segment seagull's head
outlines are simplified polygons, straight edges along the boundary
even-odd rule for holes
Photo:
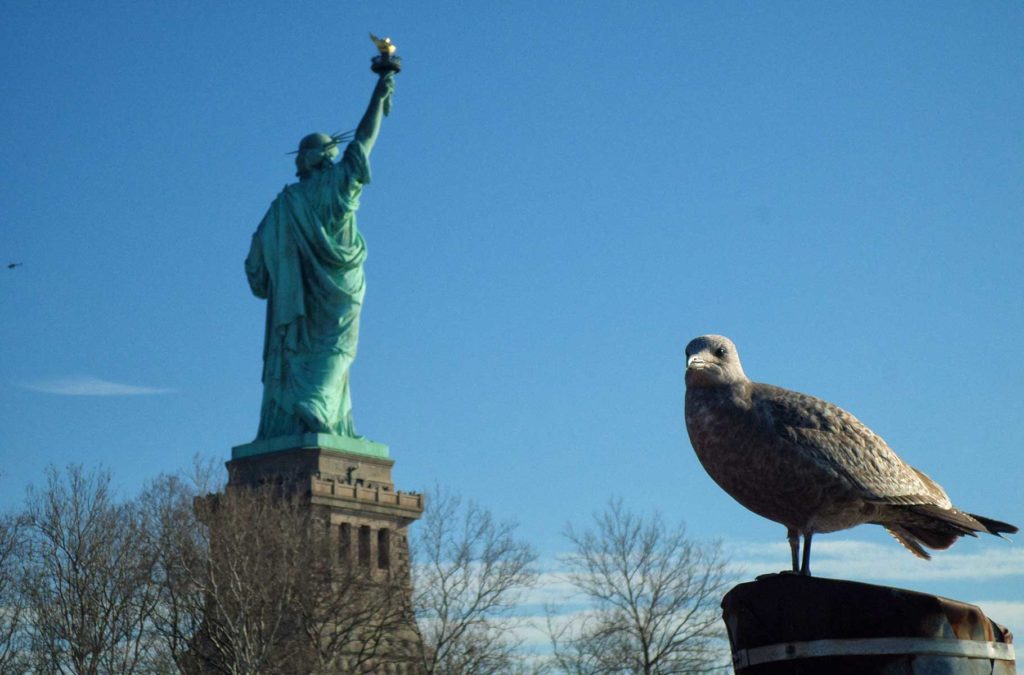
[[[706,387],[725,386],[746,381],[747,377],[744,372],[735,346],[731,340],[721,335],[705,335],[694,339],[688,344],[685,351],[686,359],[686,372],[685,379],[687,387]]]

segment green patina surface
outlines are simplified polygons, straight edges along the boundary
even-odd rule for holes
[[[316,448],[363,455],[381,459],[389,459],[389,446],[364,439],[316,433],[307,433],[298,435],[286,436],[261,440],[232,447],[232,460],[264,454],[289,450],[309,448]]]
[[[264,392],[256,443],[311,433],[332,437],[342,436],[360,440],[353,424],[349,375],[357,351],[359,320],[365,292],[364,265],[367,248],[355,220],[363,187],[370,182],[369,156],[377,138],[383,117],[389,113],[395,69],[381,71],[367,110],[338,162],[339,147],[344,135],[310,134],[301,140],[296,156],[298,182],[285,187],[272,204],[253,237],[244,268],[253,294],[267,300],[263,378]],[[361,448],[362,454],[375,454]]]

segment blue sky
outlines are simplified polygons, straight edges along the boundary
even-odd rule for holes
[[[1024,114],[1024,6],[1018,3],[460,3],[58,3],[5,2],[0,32],[0,143],[0,262],[24,265],[0,271],[0,441],[2,504],[14,505],[47,464],[105,464],[127,493],[158,472],[186,468],[193,454],[228,459],[231,446],[252,440],[258,420],[264,306],[248,290],[242,267],[251,234],[277,191],[294,177],[290,152],[304,133],[354,128],[373,87],[368,30],[393,37],[406,64],[377,146],[359,220],[370,249],[360,351],[351,379],[359,432],[391,446],[399,488],[421,491],[442,482],[520,522],[522,532],[549,558],[565,547],[559,532],[568,520],[579,524],[615,494],[636,510],[658,509],[700,538],[722,538],[742,553],[779,545],[778,554],[752,556],[758,573],[787,564],[783,528],[744,511],[710,481],[692,454],[682,421],[683,347],[695,335],[718,331],[735,339],[750,377],[822,396],[857,414],[908,461],[937,479],[963,509],[1024,525],[1020,459],[1024,438]],[[961,565],[915,561],[876,527],[816,539],[823,561],[815,571],[1003,604],[997,617],[1024,632],[1024,544],[963,540],[950,553]],[[921,575],[892,571],[902,555]]]

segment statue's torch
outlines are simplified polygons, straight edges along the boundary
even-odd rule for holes
[[[379,38],[370,32],[370,38],[378,48],[379,54],[371,59],[371,70],[379,75],[382,75],[389,72],[400,72],[401,68],[401,58],[395,55],[396,47],[389,37]]]

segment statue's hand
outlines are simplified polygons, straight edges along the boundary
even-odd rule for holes
[[[394,89],[394,80],[395,74],[393,71],[389,71],[381,76],[378,82],[375,94],[381,98],[385,98],[390,97]]]
[[[375,92],[375,96],[382,102],[383,108],[383,113],[385,116],[389,115],[391,108],[391,97],[394,90],[394,72],[387,72],[379,79]]]

